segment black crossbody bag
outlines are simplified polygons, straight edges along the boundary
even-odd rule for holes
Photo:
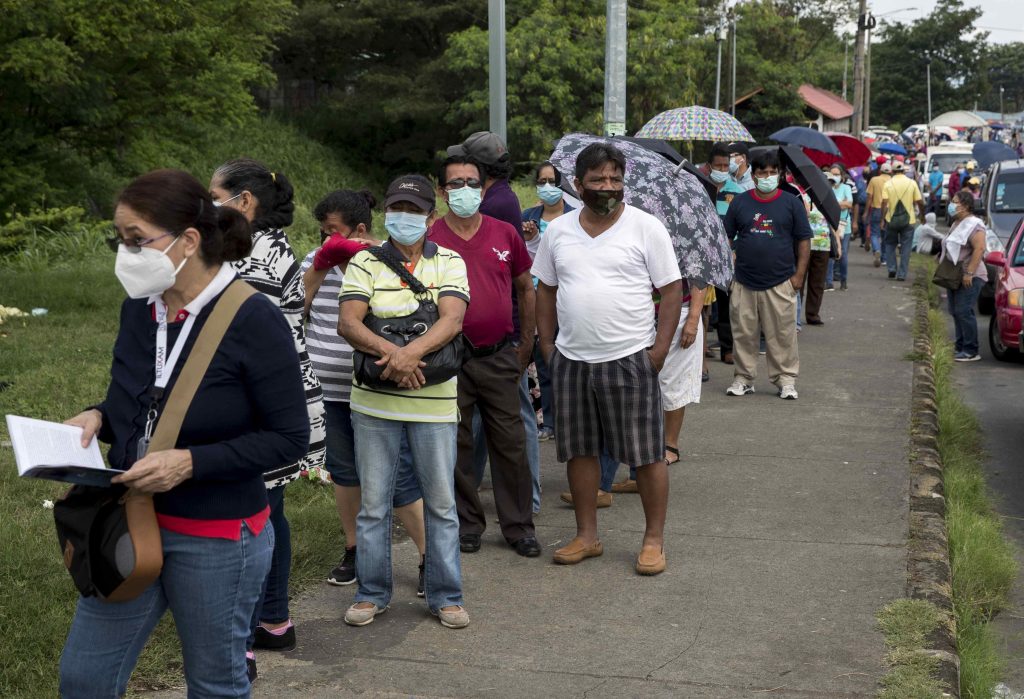
[[[374,247],[366,250],[396,273],[413,293],[418,302],[418,308],[409,315],[390,318],[380,318],[368,312],[363,323],[375,334],[399,347],[404,347],[426,333],[440,318],[439,310],[426,286],[407,270],[403,264],[388,250],[382,247]],[[463,365],[463,344],[461,332],[443,347],[426,355],[421,360],[427,364],[421,370],[427,386],[442,383],[457,375]],[[397,385],[393,380],[380,378],[385,367],[377,365],[378,357],[354,349],[353,356],[353,371],[356,381],[362,386],[381,389],[396,389]]]

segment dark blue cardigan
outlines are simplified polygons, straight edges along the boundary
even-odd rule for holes
[[[154,496],[158,513],[198,519],[232,519],[249,517],[268,505],[263,473],[275,467],[292,463],[304,456],[309,446],[309,423],[298,357],[290,330],[279,308],[261,294],[255,294],[243,303],[214,356],[185,417],[176,447],[192,451],[193,476],[168,492]],[[146,299],[126,299],[122,306],[119,332],[114,346],[111,380],[105,401],[96,408],[104,414],[100,440],[111,445],[107,457],[112,467],[126,469],[134,463],[138,441],[143,433],[150,391],[154,381],[154,357],[157,325]],[[200,311],[166,390],[164,400],[169,396],[191,348],[221,295],[217,296]],[[181,322],[168,324],[168,349],[173,347],[181,330]]]

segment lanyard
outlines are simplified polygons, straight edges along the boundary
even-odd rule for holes
[[[169,355],[167,353],[167,306],[160,298],[155,301],[155,313],[158,324],[154,365],[154,385],[150,395],[150,402],[143,436],[137,444],[137,459],[142,459],[148,450],[158,415],[158,405],[183,349],[195,321],[195,314],[190,314],[184,322],[178,337]]]

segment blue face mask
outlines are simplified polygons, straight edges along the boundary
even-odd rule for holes
[[[778,174],[759,178],[756,181],[756,187],[758,191],[765,194],[769,194],[778,188],[779,178]]]
[[[709,174],[711,180],[717,184],[721,184],[729,179],[729,172],[715,170],[711,170]]]
[[[404,245],[411,245],[424,236],[427,229],[427,215],[405,212],[385,212],[385,228],[392,239],[397,243]]]
[[[739,170],[740,164],[740,160],[737,158],[731,158],[729,166],[729,174],[735,174]]]
[[[955,218],[957,213],[957,208],[956,203],[950,202],[947,207],[947,211],[950,218]]]
[[[544,204],[551,206],[562,200],[563,193],[561,189],[553,184],[548,183],[537,186],[537,190],[538,196]]]
[[[478,211],[481,203],[482,195],[482,191],[480,187],[474,188],[466,186],[459,189],[452,190],[448,190],[448,202],[450,208],[455,215],[461,218],[469,218],[475,215]]]

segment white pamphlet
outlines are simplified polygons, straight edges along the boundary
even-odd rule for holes
[[[108,468],[100,452],[98,440],[94,438],[88,447],[81,447],[82,428],[74,426],[6,414],[6,420],[20,476],[55,480],[85,485],[110,486],[110,479],[123,471]]]

